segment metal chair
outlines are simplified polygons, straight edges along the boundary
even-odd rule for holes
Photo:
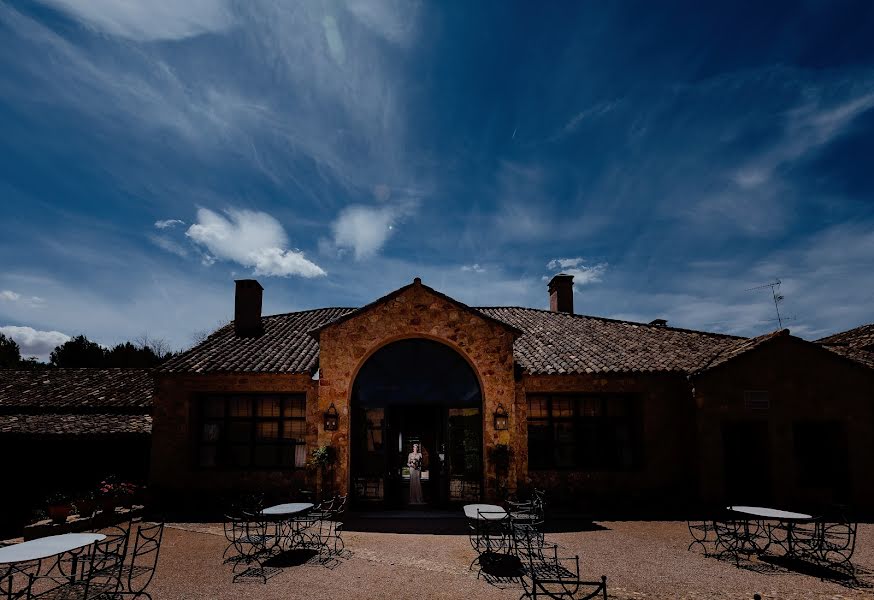
[[[858,525],[842,515],[838,518],[820,523],[820,534],[819,545],[815,552],[815,557],[830,567],[844,572],[855,580],[855,567],[851,561],[855,548]]]
[[[688,520],[687,526],[692,537],[692,540],[686,550],[691,550],[695,545],[700,546],[703,550],[705,555],[709,555],[709,546],[715,548],[718,541],[715,521],[709,520],[702,520],[698,521]]]
[[[517,549],[523,568],[522,583],[524,591],[521,598],[548,598],[566,600],[587,600],[599,597],[603,600],[608,600],[607,591],[606,576],[601,576],[600,581],[585,581],[580,578],[579,556],[559,558],[557,545],[541,546],[536,535],[530,535],[527,540],[517,538]],[[525,526],[513,529],[517,533],[526,531]]]
[[[239,516],[229,515],[225,517],[231,527],[225,529],[230,533],[231,544],[237,554],[224,562],[234,562],[233,570],[234,574],[233,581],[235,582],[242,577],[260,577],[266,582],[267,577],[263,564],[264,557],[270,553],[269,546],[271,539],[267,534],[267,521],[252,514],[243,514]],[[243,564],[246,568],[237,574],[237,569]]]
[[[151,600],[151,595],[146,592],[155,574],[164,528],[164,523],[159,523],[146,526],[140,526],[137,531],[132,555],[129,563],[122,568],[122,589],[116,592],[116,596],[130,596],[135,598],[144,597]]]

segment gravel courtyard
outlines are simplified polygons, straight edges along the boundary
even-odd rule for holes
[[[166,530],[158,572],[151,589],[154,600],[229,599],[248,597],[263,599],[297,598],[334,600],[370,598],[448,598],[517,599],[522,589],[513,582],[497,584],[486,581],[467,568],[475,556],[460,520],[415,522],[419,533],[387,533],[383,531],[410,529],[409,521],[399,521],[386,527],[384,522],[365,520],[351,522],[344,536],[349,555],[326,566],[313,563],[289,564],[266,582],[232,582],[231,567],[220,563],[225,544],[221,524],[170,524]],[[850,587],[755,560],[742,568],[686,549],[690,539],[685,522],[607,521],[548,534],[548,539],[566,548],[566,555],[580,554],[584,576],[593,579],[605,573],[611,598],[728,598],[751,599],[756,592],[764,598],[874,598],[874,525],[860,525],[854,563],[858,567],[860,584]],[[424,534],[421,530],[442,531],[438,534]]]

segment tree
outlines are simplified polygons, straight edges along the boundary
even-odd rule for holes
[[[7,337],[2,333],[0,333],[0,368],[17,368],[21,362],[20,349],[17,343],[11,338]]]
[[[50,364],[57,367],[79,368],[84,367],[98,368],[106,366],[107,352],[103,347],[81,334],[54,348],[50,356]]]

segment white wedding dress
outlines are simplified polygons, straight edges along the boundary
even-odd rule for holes
[[[409,502],[411,505],[416,504],[424,504],[421,482],[421,469],[414,466],[417,462],[420,467],[424,456],[420,453],[410,453],[408,456],[408,465],[410,469],[410,495]]]

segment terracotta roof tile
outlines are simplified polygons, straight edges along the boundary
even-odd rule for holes
[[[473,307],[488,318],[502,322],[521,332],[514,344],[515,361],[530,374],[569,374],[631,372],[691,372],[704,365],[725,348],[743,339],[727,335],[517,307]],[[164,364],[159,370],[170,373],[255,372],[310,373],[318,367],[318,343],[307,334],[351,313],[352,308],[327,308],[263,317],[264,334],[254,338],[236,337],[232,323],[220,329],[201,344]]]
[[[318,342],[307,333],[352,312],[354,308],[324,308],[262,317],[263,334],[256,337],[240,337],[235,335],[232,323],[220,328],[199,345],[173,358],[159,368],[161,372],[176,373],[262,372],[267,373],[308,373],[314,371],[318,363]]]
[[[864,325],[842,332],[837,333],[817,340],[818,343],[825,345],[836,345],[874,350],[874,323]]]
[[[41,435],[60,435],[93,436],[125,434],[151,434],[152,418],[149,414],[63,413],[41,413],[39,414],[0,414],[0,434]]]
[[[31,408],[45,411],[62,412],[68,409],[96,411],[109,408],[148,412],[152,403],[154,384],[150,371],[145,369],[88,369],[48,368],[36,370],[0,370],[0,411],[9,412],[11,408]]]

